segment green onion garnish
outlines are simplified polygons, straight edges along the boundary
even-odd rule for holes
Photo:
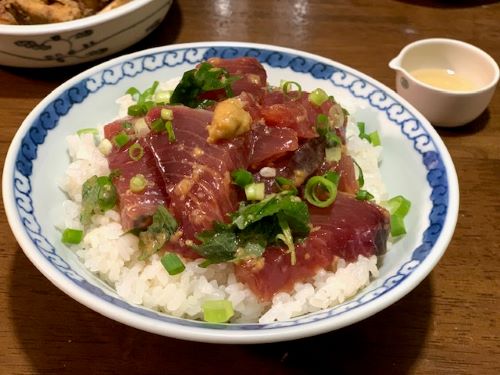
[[[257,200],[259,201],[264,199],[265,195],[265,184],[263,183],[253,183],[249,184],[244,187],[247,200]]]
[[[129,139],[130,139],[128,135],[122,132],[118,134],[113,138],[113,142],[119,147],[123,147],[124,145],[128,143]]]
[[[304,192],[304,196],[307,201],[311,204],[315,206],[323,208],[331,205],[334,201],[336,197],[337,193],[337,188],[336,184],[331,181],[323,176],[313,176],[307,181]],[[321,198],[317,196],[321,192]]]
[[[376,131],[373,132],[369,134],[368,135],[370,142],[373,146],[380,146],[381,144],[379,133]]]
[[[411,207],[411,202],[402,196],[400,195],[389,199],[391,200],[382,203],[389,211],[391,215],[391,235],[394,237],[407,233],[406,232],[404,221],[405,216],[407,215]]]
[[[336,172],[332,171],[328,171],[322,176],[336,185],[338,185],[340,178],[340,174]]]
[[[203,302],[202,307],[204,318],[203,318],[206,322],[215,323],[224,323],[228,321],[234,314],[234,312],[231,301],[225,300],[211,300]]]
[[[132,160],[137,161],[141,159],[144,155],[144,150],[142,146],[138,143],[133,143],[135,144],[131,145],[128,151],[129,156]]]
[[[63,231],[61,240],[63,243],[70,244],[78,244],[82,241],[83,237],[83,231],[81,230],[67,228]]]
[[[170,99],[172,95],[173,91],[159,91],[155,94],[154,99],[154,101],[158,104],[166,104],[170,103]]]
[[[156,118],[151,124],[151,129],[156,132],[161,132],[165,130],[165,123],[163,119],[161,118]]]
[[[357,168],[358,172],[358,177],[357,181],[360,188],[363,187],[364,183],[364,177],[363,172],[361,168],[357,162],[353,159],[352,159],[354,163]]]
[[[321,106],[324,102],[328,100],[329,98],[327,94],[323,89],[319,88],[317,88],[309,94],[308,98],[309,102],[316,105],[317,106]]]
[[[395,215],[391,215],[390,217],[390,221],[391,235],[394,237],[406,234],[406,230],[404,221],[404,217],[399,216]]]
[[[337,146],[325,148],[325,160],[328,162],[337,162],[341,159],[342,153],[342,149],[340,145]]]
[[[325,134],[325,138],[327,146],[328,147],[333,147],[337,146],[341,144],[341,140],[340,137],[338,137],[334,131],[329,131]]]
[[[127,112],[129,116],[132,116],[137,117],[142,116],[146,114],[145,108],[142,105],[136,104],[129,106]]]
[[[167,120],[165,123],[165,127],[167,134],[169,142],[171,143],[176,141],[176,138],[173,127],[173,123],[171,120]]]
[[[137,137],[143,137],[148,134],[149,134],[150,130],[143,117],[139,119],[137,119],[134,125],[134,127],[135,133]]]
[[[302,89],[300,84],[294,81],[282,81],[280,85],[283,91],[284,95],[288,97],[293,100],[299,99],[301,97],[302,93]],[[290,94],[290,93],[292,89],[294,85],[296,87],[297,95],[293,97]]]
[[[295,196],[298,192],[298,191],[293,181],[287,178],[280,176],[276,176],[275,180],[281,190],[288,190],[292,192]]]
[[[240,168],[231,172],[231,176],[234,184],[235,184],[243,188],[247,185],[252,183],[253,181],[253,177],[251,173],[244,169]]]
[[[84,128],[77,131],[77,135],[80,136],[84,134],[89,134],[98,135],[99,133],[97,129],[95,128]]]
[[[359,189],[356,195],[356,199],[361,200],[370,200],[374,199],[374,196],[372,194],[365,190]]]
[[[167,253],[161,258],[161,262],[163,266],[169,274],[170,275],[176,275],[184,271],[185,270],[185,266],[182,261],[177,254],[173,253]]]
[[[380,137],[377,131],[367,134],[365,130],[365,123],[363,122],[358,122],[357,124],[359,131],[359,138],[367,140],[370,143],[374,146],[378,146],[381,145]]]
[[[125,129],[131,129],[133,126],[134,125],[130,122],[126,121],[122,123],[122,128]]]
[[[143,191],[146,187],[148,182],[146,178],[141,174],[137,174],[130,179],[129,184],[130,190],[135,193],[139,193]]]
[[[161,118],[166,121],[169,120],[173,120],[173,111],[170,109],[162,108],[160,114]]]
[[[99,144],[98,147],[99,151],[104,155],[107,156],[111,153],[112,149],[112,144],[108,139],[104,138]]]

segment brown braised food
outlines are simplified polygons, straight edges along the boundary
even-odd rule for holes
[[[0,0],[0,24],[17,25],[25,25],[42,24],[64,22],[86,17],[98,13],[108,11],[126,3],[132,0]]]

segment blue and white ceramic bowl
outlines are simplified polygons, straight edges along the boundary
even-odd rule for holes
[[[94,60],[113,54],[141,40],[154,30],[163,20],[172,3],[172,0],[135,0],[109,11],[72,21],[51,24],[31,25],[6,25],[0,24],[0,64],[19,67],[56,67],[77,64]]]
[[[78,75],[55,90],[34,109],[21,126],[12,142],[6,160],[3,177],[4,203],[11,228],[21,246],[34,265],[59,288],[78,301],[98,312],[115,320],[146,331],[182,339],[221,343],[259,343],[285,340],[309,336],[337,329],[368,317],[397,301],[418,285],[434,267],[443,254],[452,236],[456,224],[459,198],[457,177],[452,160],[442,141],[424,117],[393,91],[371,78],[335,61],[300,51],[267,45],[226,42],[176,45],[143,51],[104,63]],[[117,108],[115,102],[130,86],[147,87],[155,80],[166,80],[177,77],[203,60],[215,56],[225,57],[252,56],[260,60],[268,72],[270,82],[277,85],[282,78],[300,82],[307,91],[321,86],[352,112],[358,121],[365,121],[370,130],[378,129],[384,148],[381,169],[390,195],[402,194],[411,200],[413,208],[406,220],[409,233],[394,245],[384,258],[379,277],[354,298],[336,307],[289,321],[269,324],[246,324],[216,325],[172,317],[127,303],[83,267],[73,253],[60,243],[60,234],[54,226],[50,212],[65,199],[56,182],[67,166],[65,137],[83,127],[89,127],[108,122],[116,116]]]

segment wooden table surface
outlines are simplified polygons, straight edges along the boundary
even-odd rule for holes
[[[75,302],[52,285],[26,258],[8,226],[2,205],[0,219],[0,374],[192,374],[252,374],[316,373],[321,368],[336,374],[380,373],[385,374],[500,374],[499,308],[500,232],[500,93],[496,92],[488,110],[472,123],[457,129],[437,129],[453,158],[459,176],[461,202],[457,228],[448,250],[433,272],[408,296],[376,315],[350,327],[316,337],[274,344],[221,346],[182,341],[149,334],[112,321]],[[165,20],[153,34],[125,52],[173,43],[212,40],[230,40],[266,43],[295,48],[328,57],[357,69],[393,88],[394,75],[386,65],[408,42],[429,37],[451,37],[475,44],[500,61],[500,3],[488,1],[297,0],[293,1],[235,0],[215,0],[211,1],[177,0],[173,5]],[[10,142],[20,124],[33,107],[52,90],[67,79],[94,64],[61,69],[31,70],[0,67],[0,154],[2,165]]]

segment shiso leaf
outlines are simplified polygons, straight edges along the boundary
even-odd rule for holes
[[[139,233],[139,248],[142,253],[140,259],[142,260],[146,259],[163,247],[163,246],[177,230],[178,225],[172,214],[163,206],[159,205],[155,213],[152,218],[152,224],[146,229],[148,230]]]

